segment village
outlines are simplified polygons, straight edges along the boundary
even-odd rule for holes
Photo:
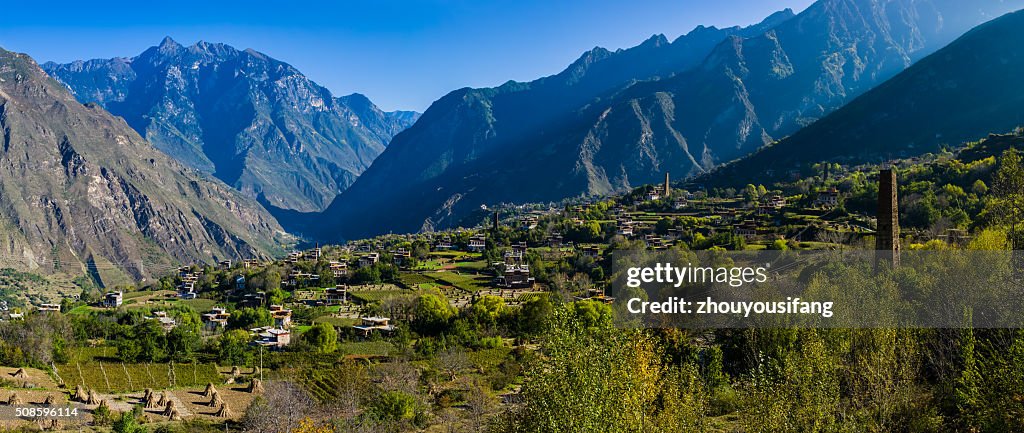
[[[895,162],[879,176],[878,167],[822,167],[822,175],[803,179],[774,190],[752,184],[741,190],[707,190],[700,185],[672,183],[669,173],[662,184],[641,186],[625,194],[602,199],[494,207],[477,227],[428,233],[383,236],[336,245],[314,245],[275,260],[225,260],[213,265],[182,266],[157,281],[141,287],[116,287],[29,306],[0,305],[0,320],[16,322],[66,317],[90,330],[85,344],[38,368],[5,368],[0,399],[8,403],[85,408],[90,417],[38,426],[53,429],[96,422],[99,413],[139,411],[153,423],[202,418],[211,422],[239,422],[250,403],[263,392],[265,380],[298,378],[316,398],[331,399],[339,366],[355,361],[373,370],[389,368],[398,359],[417,359],[436,369],[489,383],[487,393],[498,402],[514,401],[537,329],[532,322],[543,322],[551,303],[584,303],[591,308],[611,308],[617,294],[610,290],[612,253],[617,250],[708,250],[898,249],[901,243],[911,248],[933,240],[955,245],[971,241],[966,225],[938,221],[899,228],[898,169],[913,177],[924,160]],[[466,391],[465,381],[440,381],[431,388]],[[884,201],[889,212],[881,224],[874,218]],[[455,367],[444,365],[453,357],[461,359]]]

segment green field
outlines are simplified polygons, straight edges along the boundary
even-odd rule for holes
[[[339,347],[339,353],[346,355],[361,355],[382,356],[386,356],[392,353],[395,348],[390,342],[384,341],[365,341],[363,342],[352,342],[342,343]]]
[[[350,292],[351,297],[355,300],[365,303],[375,302],[394,297],[416,294],[416,291],[408,290],[394,289],[396,290],[384,290],[362,291],[356,291]]]
[[[429,274],[430,277],[436,280],[439,284],[453,286],[467,292],[474,292],[491,288],[492,277],[485,275],[459,274],[451,272],[439,272]]]
[[[148,388],[161,389],[179,387],[193,387],[202,386],[208,383],[219,383],[223,380],[215,364],[130,364],[99,362],[89,362],[87,363],[73,363],[58,365],[58,373],[68,387],[73,388],[79,385],[106,393],[118,393],[138,391]]]
[[[343,318],[327,316],[322,316],[313,320],[313,323],[326,323],[330,324],[335,327],[350,327],[361,322],[357,319],[349,318]]]

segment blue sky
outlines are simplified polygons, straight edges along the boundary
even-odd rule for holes
[[[182,0],[146,6],[141,1],[75,2],[12,1],[4,6],[4,17],[0,22],[0,47],[29,54],[41,62],[137,55],[167,35],[188,46],[199,40],[228,43],[238,48],[252,48],[291,64],[337,95],[362,92],[384,109],[425,110],[432,101],[457,88],[492,86],[511,80],[526,81],[559,72],[583,52],[597,46],[613,49],[634,46],[653,34],[662,33],[672,39],[700,24],[722,26],[752,24],[775,11],[789,6],[798,12],[810,4],[812,0],[599,0],[576,1],[540,0],[497,1],[477,0],[370,0],[350,1]]]

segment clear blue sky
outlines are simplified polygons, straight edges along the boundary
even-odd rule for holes
[[[515,1],[463,0],[362,0],[352,1],[180,0],[146,5],[145,1],[74,2],[26,0],[5,2],[0,28],[0,47],[29,54],[41,62],[137,55],[167,35],[188,46],[199,40],[228,43],[238,48],[252,48],[291,64],[338,96],[360,91],[384,109],[426,110],[430,103],[455,88],[498,85],[510,79],[524,81],[559,72],[585,51],[597,46],[613,49],[634,46],[653,34],[664,33],[670,40],[700,24],[722,26],[754,24],[772,12],[789,6],[799,13],[812,0],[519,0]]]

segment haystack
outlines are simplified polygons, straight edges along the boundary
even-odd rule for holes
[[[42,404],[45,405],[49,406],[55,404],[55,399],[53,395],[51,394],[47,394]]]
[[[72,400],[85,403],[88,399],[88,394],[85,389],[82,385],[77,385],[73,397],[72,395]]]
[[[110,410],[110,407],[106,400],[100,400],[98,405],[96,409],[97,411],[101,408],[106,408],[107,412],[111,411]]]
[[[224,402],[219,393],[215,392],[212,395],[211,401],[208,404],[209,407],[217,407],[224,403]]]
[[[255,394],[261,394],[265,391],[261,379],[253,379],[250,383],[248,388],[248,392]]]
[[[205,397],[212,397],[212,394],[216,393],[217,391],[213,384],[214,383],[208,383],[208,384],[202,394]]]
[[[85,402],[88,405],[94,405],[102,403],[98,395],[95,390],[91,389],[90,389],[88,393],[88,396]]]
[[[19,368],[14,374],[14,378],[21,379],[25,379],[29,378],[27,373],[23,368]]]
[[[157,407],[161,407],[166,405],[170,400],[167,398],[166,393],[160,393],[155,396],[156,401],[155,403]]]
[[[23,405],[24,403],[22,399],[16,393],[12,393],[7,402],[8,405]]]
[[[232,416],[232,413],[228,407],[227,403],[222,403],[220,406],[219,410],[214,414],[214,416],[222,418],[228,418]]]
[[[240,376],[241,375],[241,371],[239,367],[237,365],[232,367],[231,374],[234,377]]]
[[[167,416],[170,422],[171,421],[181,421],[182,419],[181,415],[180,414],[177,410],[178,409],[170,409],[169,414],[165,412],[165,416]]]
[[[143,399],[144,407],[146,409],[156,409],[160,407],[157,401],[158,398],[156,393],[154,393],[151,389],[147,389],[146,394]]]
[[[171,414],[177,414],[177,412],[176,405],[174,401],[168,399],[166,403],[165,408],[163,412],[163,415],[169,417],[173,415]]]

